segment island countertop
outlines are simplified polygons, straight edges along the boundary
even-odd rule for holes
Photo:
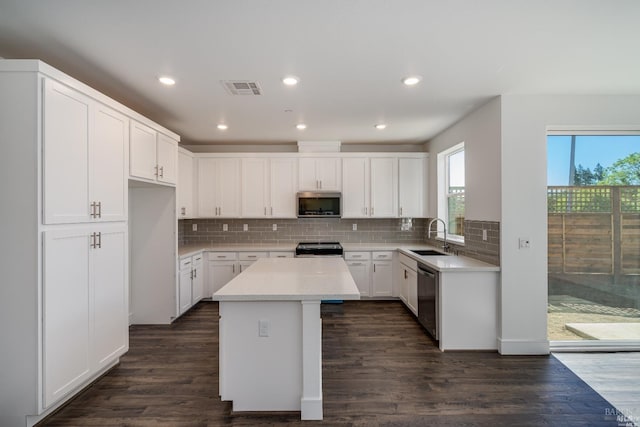
[[[214,301],[266,301],[305,300],[355,300],[360,299],[360,294],[344,260],[338,257],[316,258],[263,258],[258,260],[248,268],[212,295]]]

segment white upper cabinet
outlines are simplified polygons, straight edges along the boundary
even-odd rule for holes
[[[370,197],[369,193],[370,189],[369,180],[370,171],[368,158],[345,158],[343,161],[343,173],[342,194],[343,211],[342,216],[349,218],[360,218],[369,217],[369,201]]]
[[[157,137],[157,154],[158,172],[157,181],[170,184],[176,184],[177,180],[177,161],[178,145],[176,141],[166,135],[159,133]]]
[[[177,156],[178,146],[177,141],[147,126],[133,120],[131,120],[130,160],[129,173],[131,178],[136,179],[156,182],[166,184],[175,184],[177,179]]]
[[[393,158],[344,158],[343,163],[343,217],[352,218],[386,217],[396,217],[397,195],[397,160]]]
[[[91,203],[95,203],[95,208],[99,219],[106,221],[116,221],[125,220],[128,214],[127,181],[127,154],[129,138],[129,118],[105,106],[98,104],[94,110],[90,149],[90,174],[91,178],[90,185]]]
[[[299,159],[299,189],[302,191],[340,191],[342,179],[341,176],[341,160],[339,157],[331,158],[324,158],[304,157]]]
[[[91,100],[78,92],[46,78],[44,84],[44,105],[43,156],[44,220],[45,224],[84,222],[89,221],[91,212],[89,197],[89,121]]]
[[[370,177],[371,188],[370,193],[370,217],[397,217],[398,189],[398,171],[396,158],[371,158]]]
[[[126,152],[128,145],[128,118],[64,85],[45,78],[44,85],[44,103],[43,156],[44,224],[75,223],[94,221],[116,221],[125,220],[127,216]]]
[[[243,158],[242,163],[242,217],[249,218],[292,218],[296,217],[295,206],[295,198],[297,186],[297,159],[291,158]]]
[[[194,216],[193,207],[194,172],[193,162],[194,164],[193,156],[185,150],[180,149],[178,153],[178,176],[176,189],[177,195],[177,212],[178,218],[191,218]]]
[[[426,217],[426,190],[427,186],[426,181],[426,159],[422,158],[399,158],[399,211],[398,213],[400,217],[413,217],[415,218]]]
[[[270,196],[269,191],[270,187],[269,178],[269,159],[263,158],[242,158],[242,217],[249,218],[263,218],[271,216]]]
[[[241,160],[238,158],[198,158],[198,216],[207,218],[218,217],[232,218],[241,216]]]
[[[270,161],[270,184],[271,206],[271,216],[275,218],[296,218],[296,193],[298,186],[298,161],[294,158],[272,158]]]

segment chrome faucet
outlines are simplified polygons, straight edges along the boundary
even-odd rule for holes
[[[434,218],[429,222],[428,227],[428,238],[431,238],[431,234],[432,232],[431,227],[433,223],[438,221],[442,222],[444,230],[444,240],[443,249],[446,253],[450,249],[449,245],[447,243],[447,238],[446,225],[445,221],[439,218]],[[436,224],[436,228],[435,233],[437,238],[438,231],[437,228],[437,222]]]

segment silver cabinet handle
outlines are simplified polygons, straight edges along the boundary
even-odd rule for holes
[[[101,232],[97,233],[97,240],[98,238],[97,244],[97,248],[101,248]]]
[[[257,258],[257,256],[253,255],[248,255],[248,258]]]
[[[353,258],[358,258],[362,257],[362,255],[352,255]]]
[[[159,174],[158,170],[158,166],[157,164],[154,168],[154,174],[157,178]]]
[[[164,167],[162,166],[159,168],[160,172],[160,177],[163,178],[164,176]]]
[[[191,270],[190,277],[190,279],[193,279],[194,277],[194,270]]]
[[[181,215],[185,216],[186,214],[186,207],[182,207],[181,210]]]
[[[193,278],[197,278],[197,270],[193,269],[195,270],[191,270],[193,271]]]
[[[268,208],[264,207],[264,216],[268,215],[267,214],[267,209]]]
[[[322,184],[322,180],[318,181],[320,182],[320,189],[322,189],[323,185]]]
[[[374,209],[375,208],[371,207],[371,216],[375,215],[374,214]]]
[[[93,218],[97,217],[96,216],[96,202],[92,202],[90,205],[91,209],[90,217]]]
[[[273,213],[273,207],[270,207],[270,214],[272,217]]]
[[[408,278],[407,271],[405,268],[404,273],[404,279],[407,279]]]
[[[358,263],[350,263],[350,265],[355,266],[359,266],[364,264],[362,263],[356,262]]]
[[[373,267],[373,271],[375,274],[376,270],[376,265],[374,262]]]
[[[232,267],[232,271],[235,275],[235,263]]]
[[[95,232],[90,235],[90,248],[95,249],[96,247],[95,242],[96,234]]]
[[[97,202],[97,206],[98,210],[97,217],[100,218],[101,218],[101,202]]]
[[[400,216],[402,216],[403,210],[402,206],[401,208],[400,206]]]

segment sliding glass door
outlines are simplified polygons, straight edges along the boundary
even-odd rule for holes
[[[604,347],[619,348],[640,348],[640,135],[563,132],[547,136],[548,152],[548,335],[552,348],[577,347],[600,349]]]

